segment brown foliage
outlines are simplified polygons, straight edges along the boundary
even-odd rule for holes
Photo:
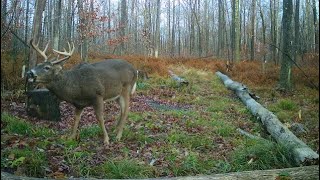
[[[6,89],[22,88],[24,84],[24,80],[21,76],[22,71],[22,67],[24,63],[24,57],[19,55],[15,57],[17,58],[16,59],[12,59],[12,55],[9,53],[1,53],[1,86]]]
[[[91,53],[89,56],[89,63],[100,61],[104,59],[119,58],[124,59],[130,62],[138,69],[150,75],[168,76],[168,71],[171,66],[183,66],[187,68],[190,67],[204,71],[209,71],[214,72],[219,71],[230,76],[235,80],[250,85],[276,85],[279,79],[279,75],[280,67],[275,65],[270,62],[263,65],[263,63],[259,61],[242,61],[238,63],[233,63],[232,71],[227,71],[226,64],[227,61],[210,58],[203,59],[180,57],[176,57],[172,58],[168,57],[159,57],[159,58],[134,55],[119,56],[113,55],[108,55],[96,53]],[[21,70],[23,63],[23,57],[18,56],[17,60],[14,62],[8,54],[0,55],[4,60],[1,64],[1,73],[2,83],[4,83],[6,88],[11,89],[19,87],[25,83],[21,77]],[[295,84],[308,85],[310,80],[318,84],[319,76],[319,66],[318,55],[306,55],[303,62],[299,62],[308,78],[299,70],[295,67],[293,67],[293,79]],[[75,54],[65,63],[65,68],[68,69],[81,62],[79,54]]]

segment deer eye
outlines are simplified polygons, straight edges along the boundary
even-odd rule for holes
[[[50,68],[50,66],[45,66],[44,68],[45,70],[49,70]]]

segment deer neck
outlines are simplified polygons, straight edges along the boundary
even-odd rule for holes
[[[70,98],[74,88],[74,84],[78,82],[76,82],[72,81],[72,73],[67,71],[65,72],[61,72],[55,75],[50,83],[48,83],[46,87],[52,92],[60,99],[68,101]]]

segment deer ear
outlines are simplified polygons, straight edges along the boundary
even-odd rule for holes
[[[55,65],[54,72],[55,75],[59,74],[62,69],[62,65],[58,64],[59,65]]]

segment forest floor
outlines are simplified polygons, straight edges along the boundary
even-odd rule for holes
[[[124,178],[169,177],[219,173],[250,170],[283,168],[296,166],[292,159],[291,153],[288,148],[277,144],[264,129],[259,121],[250,113],[233,92],[226,89],[223,84],[214,73],[218,70],[228,74],[231,79],[243,83],[260,98],[258,102],[271,111],[303,141],[319,154],[319,91],[309,87],[303,76],[296,70],[295,87],[293,91],[285,93],[276,89],[279,68],[271,65],[263,68],[258,62],[242,62],[234,66],[232,72],[224,72],[224,61],[200,60],[163,61],[149,58],[148,62],[141,58],[123,57],[150,74],[148,80],[139,80],[136,93],[131,100],[129,117],[120,142],[115,141],[114,127],[116,121],[119,117],[119,106],[113,102],[106,103],[106,120],[105,124],[111,140],[109,146],[103,146],[102,132],[97,122],[92,107],[85,108],[80,123],[80,131],[78,140],[65,140],[70,133],[75,109],[68,103],[64,102],[60,103],[61,121],[53,122],[28,116],[25,109],[25,98],[21,90],[7,96],[1,95],[1,170],[19,175],[38,177],[62,178],[69,177]],[[168,68],[190,82],[188,86],[180,86],[167,75]],[[236,128],[240,128],[254,135],[260,136],[268,140],[259,140],[249,139],[239,134]],[[319,64],[317,70],[308,72],[316,72],[309,76],[319,81]],[[296,124],[302,124],[304,131],[295,131]]]

